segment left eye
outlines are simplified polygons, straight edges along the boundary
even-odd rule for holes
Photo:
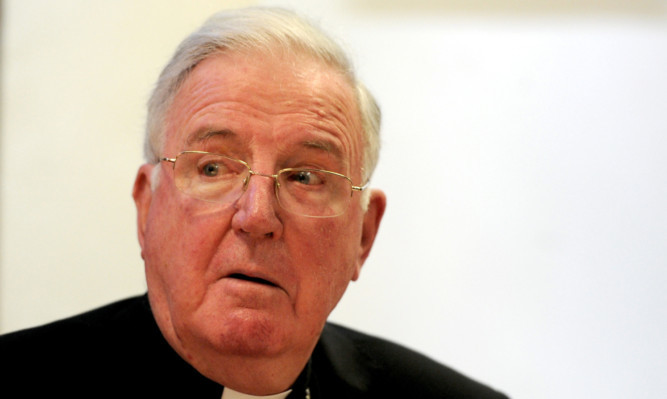
[[[323,176],[313,171],[300,170],[302,171],[295,171],[289,174],[288,179],[290,182],[294,182],[299,183],[305,185],[317,185],[324,184]]]

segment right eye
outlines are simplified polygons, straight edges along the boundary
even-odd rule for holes
[[[214,162],[209,162],[205,164],[204,164],[202,168],[201,169],[201,173],[206,176],[209,177],[214,177],[218,175],[220,169],[220,165],[218,163]]]

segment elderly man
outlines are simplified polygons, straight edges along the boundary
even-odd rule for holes
[[[297,16],[281,10],[250,9],[218,14],[183,42],[161,75],[149,104],[146,147],[147,163],[139,169],[132,193],[137,207],[138,236],[145,265],[148,295],[125,300],[63,321],[8,335],[1,339],[4,392],[18,387],[21,398],[61,393],[68,397],[85,396],[223,398],[371,398],[379,397],[456,398],[498,398],[502,395],[408,349],[325,322],[350,282],[357,279],[374,241],[387,202],[383,192],[366,188],[378,157],[379,110],[368,91],[357,81],[345,55],[333,41]]]

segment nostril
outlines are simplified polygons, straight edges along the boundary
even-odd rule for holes
[[[264,187],[261,182],[250,183],[247,190],[241,195],[234,205],[235,212],[232,221],[232,228],[239,232],[245,233],[250,237],[257,239],[274,240],[280,238],[282,231],[282,223],[278,214],[280,206],[277,202],[273,188],[264,182]]]

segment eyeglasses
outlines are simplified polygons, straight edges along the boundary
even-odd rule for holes
[[[275,194],[281,207],[290,212],[302,216],[323,218],[339,216],[345,212],[349,205],[354,191],[362,191],[368,186],[355,186],[349,177],[332,171],[304,168],[288,168],[279,170],[276,174],[264,174],[253,171],[248,163],[219,154],[200,151],[183,151],[174,158],[161,158],[159,160],[173,163],[175,185],[183,193],[194,198],[210,202],[231,203],[241,197],[253,175],[273,178]]]

